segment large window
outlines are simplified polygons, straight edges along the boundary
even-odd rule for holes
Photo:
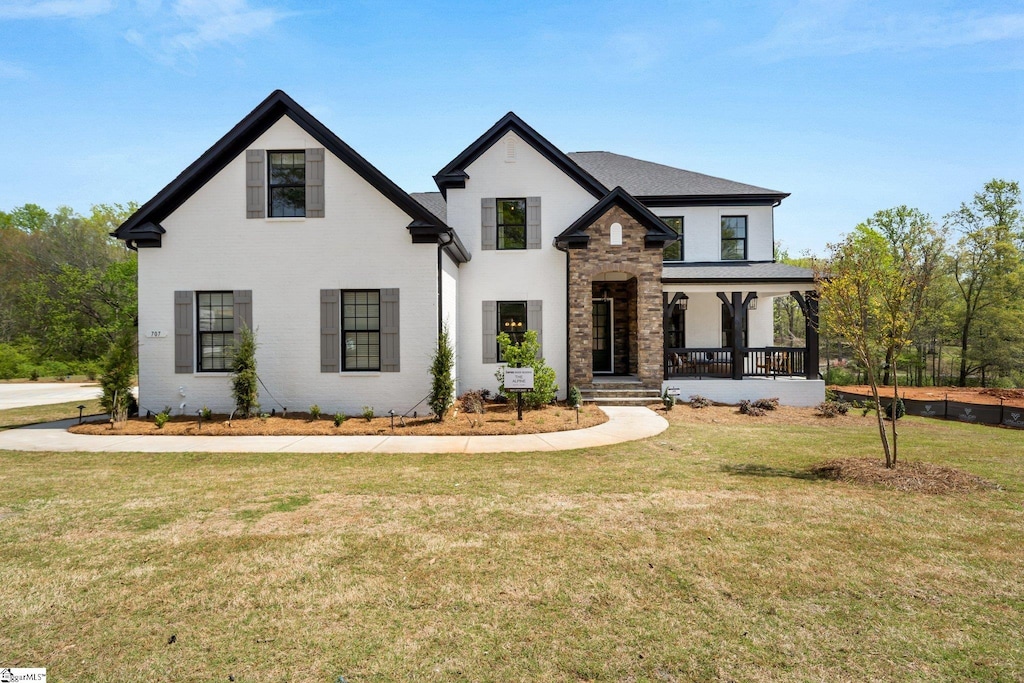
[[[671,229],[680,236],[678,240],[665,247],[663,258],[664,261],[684,261],[683,232],[683,217],[678,217],[660,217],[663,222]]]
[[[349,371],[364,370],[369,371],[380,370],[380,290],[350,290],[342,292],[342,369]]]
[[[523,336],[527,330],[527,303],[523,300],[513,302],[497,302],[498,325],[497,329],[499,334],[503,332],[509,335],[513,343],[519,343],[523,340]],[[497,352],[498,362],[505,362],[499,345]]]
[[[500,199],[496,201],[497,217],[497,249],[501,250],[508,249],[526,249],[526,199]]]
[[[222,372],[230,370],[233,356],[234,332],[235,326],[233,292],[198,292],[197,297],[198,326],[198,372]]]
[[[747,256],[747,216],[722,216],[721,221],[721,260],[745,260]]]
[[[306,216],[305,163],[305,153],[301,151],[270,151],[269,156],[269,171],[268,215],[272,217],[302,217]]]

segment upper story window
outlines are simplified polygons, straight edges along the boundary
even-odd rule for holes
[[[526,199],[498,199],[496,203],[497,215],[497,249],[501,250],[512,249],[527,249],[527,218]]]
[[[677,241],[672,243],[665,247],[663,257],[664,261],[684,261],[683,232],[683,217],[678,216],[676,217],[660,217],[661,220],[680,237]]]
[[[230,370],[233,353],[235,323],[234,318],[234,302],[233,292],[197,292],[198,344],[198,372],[222,372]]]
[[[268,217],[306,217],[306,175],[305,152],[301,151],[270,151],[268,167]]]
[[[747,260],[747,216],[721,216],[721,260]]]

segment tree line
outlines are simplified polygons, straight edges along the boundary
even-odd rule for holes
[[[938,221],[918,209],[902,206],[878,211],[856,227],[841,241],[828,245],[826,255],[792,258],[781,252],[780,260],[816,269],[824,280],[848,272],[844,267],[855,263],[860,275],[886,273],[891,281],[913,271],[914,277],[904,281],[907,308],[900,309],[899,317],[914,316],[910,330],[897,326],[882,352],[877,381],[886,386],[896,381],[919,386],[950,384],[1013,387],[1024,386],[1024,220],[1019,183],[994,178],[970,199]],[[832,384],[869,383],[867,366],[858,356],[849,326],[851,318],[836,308],[841,292],[823,286],[820,327],[825,379]],[[798,307],[786,298],[776,299],[775,330],[777,343],[801,345],[804,322]],[[858,302],[862,323],[879,326],[883,311],[871,310],[879,302],[868,300]]]
[[[52,213],[33,203],[0,212],[0,379],[97,373],[99,362],[122,331],[134,331],[137,324],[137,256],[109,234],[138,208],[135,203],[94,205],[86,216],[62,206]]]

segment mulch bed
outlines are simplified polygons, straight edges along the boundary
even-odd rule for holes
[[[483,414],[460,412],[454,413],[442,422],[436,422],[430,417],[406,418],[394,417],[394,431],[390,417],[375,417],[369,421],[358,415],[349,417],[336,427],[332,415],[323,414],[315,421],[306,413],[290,413],[285,417],[248,418],[228,420],[226,415],[214,415],[211,420],[204,420],[201,429],[195,416],[174,416],[161,428],[157,428],[152,418],[133,418],[116,427],[109,422],[89,422],[68,428],[73,433],[101,435],[198,435],[209,436],[232,435],[411,435],[450,436],[530,434],[572,430],[595,426],[608,420],[608,416],[594,405],[585,405],[580,408],[578,426],[574,409],[561,405],[552,405],[533,410],[524,409],[522,422],[517,421],[516,407],[508,404],[488,403]]]
[[[985,405],[999,405],[1001,401],[1008,407],[1024,407],[1024,389],[1011,389],[968,387],[913,387],[900,385],[899,390],[900,396],[906,399],[930,401],[941,401],[945,399],[958,402]],[[829,386],[829,388],[843,392],[861,395],[867,398],[871,395],[870,387],[865,385]],[[893,387],[879,387],[880,396],[884,399],[891,399]]]
[[[898,491],[935,494],[967,493],[996,490],[998,486],[980,477],[953,468],[921,462],[898,462],[894,468],[888,469],[881,458],[852,458],[831,460],[810,469],[814,474],[823,478],[863,485],[870,485]]]

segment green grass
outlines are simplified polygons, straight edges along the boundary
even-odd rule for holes
[[[801,680],[1021,680],[1024,676],[1024,492],[1021,432],[909,418],[902,429],[903,456],[962,468],[998,483],[1002,490],[963,496],[918,495],[859,487],[806,476],[807,467],[826,458],[877,453],[873,424],[792,426],[687,424],[683,407],[670,431],[642,442],[580,452],[485,455],[87,454],[0,452],[0,624],[0,653],[4,666],[46,666],[52,681],[182,680],[263,681],[476,680]]]
[[[103,410],[98,399],[83,400],[64,403],[24,407],[0,410],[0,431],[15,427],[78,417],[79,413],[77,405],[86,405],[83,415],[88,416],[102,414]]]

